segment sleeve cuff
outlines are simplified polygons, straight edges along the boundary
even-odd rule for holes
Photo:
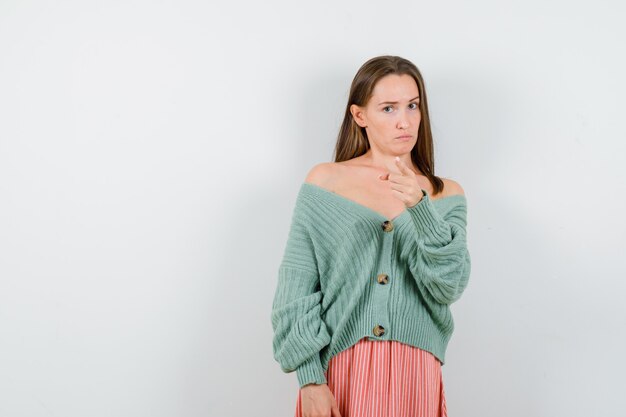
[[[316,353],[300,365],[296,370],[299,386],[302,387],[305,385],[310,383],[321,384],[328,383],[326,378],[322,367],[319,353]]]
[[[434,206],[426,191],[422,189],[423,197],[417,204],[407,209],[419,234],[426,236],[428,240],[433,240],[442,245],[447,244],[450,240],[450,230],[449,226],[441,215]]]

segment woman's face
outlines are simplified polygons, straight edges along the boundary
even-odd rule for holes
[[[352,105],[350,110],[357,124],[361,127],[365,127],[371,146],[393,154],[403,154],[411,151],[417,140],[418,129],[421,119],[421,113],[419,109],[419,91],[415,80],[409,75],[402,75],[390,74],[380,79],[376,84],[373,90],[373,94],[366,106],[362,107]]]

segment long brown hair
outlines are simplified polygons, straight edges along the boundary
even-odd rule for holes
[[[443,190],[444,182],[434,174],[434,150],[424,81],[417,67],[409,60],[396,56],[385,55],[372,58],[363,64],[356,74],[352,82],[344,117],[338,136],[334,152],[334,158],[335,162],[345,161],[363,155],[370,147],[366,131],[355,122],[350,111],[350,105],[355,104],[362,107],[366,106],[371,97],[376,83],[383,77],[390,74],[403,75],[410,75],[416,82],[420,97],[419,104],[421,119],[416,144],[411,151],[411,158],[413,163],[429,180],[433,187],[433,195],[437,194]]]

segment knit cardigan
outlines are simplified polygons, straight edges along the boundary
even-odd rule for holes
[[[424,189],[420,201],[391,220],[370,208],[315,184],[304,182],[298,192],[283,257],[278,270],[278,278],[272,306],[271,319],[273,330],[273,354],[283,372],[296,372],[299,385],[328,383],[325,374],[330,358],[367,336],[371,340],[394,340],[429,351],[444,365],[446,347],[455,326],[449,305],[459,299],[468,283],[471,265],[466,239],[467,201],[462,193],[432,200]]]

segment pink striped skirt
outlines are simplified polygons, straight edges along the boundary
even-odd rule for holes
[[[354,345],[332,357],[325,372],[328,387],[334,396],[342,417],[448,417],[440,361],[430,352],[396,341],[384,341],[370,340],[365,336]],[[302,417],[301,391],[298,392],[295,417]]]

